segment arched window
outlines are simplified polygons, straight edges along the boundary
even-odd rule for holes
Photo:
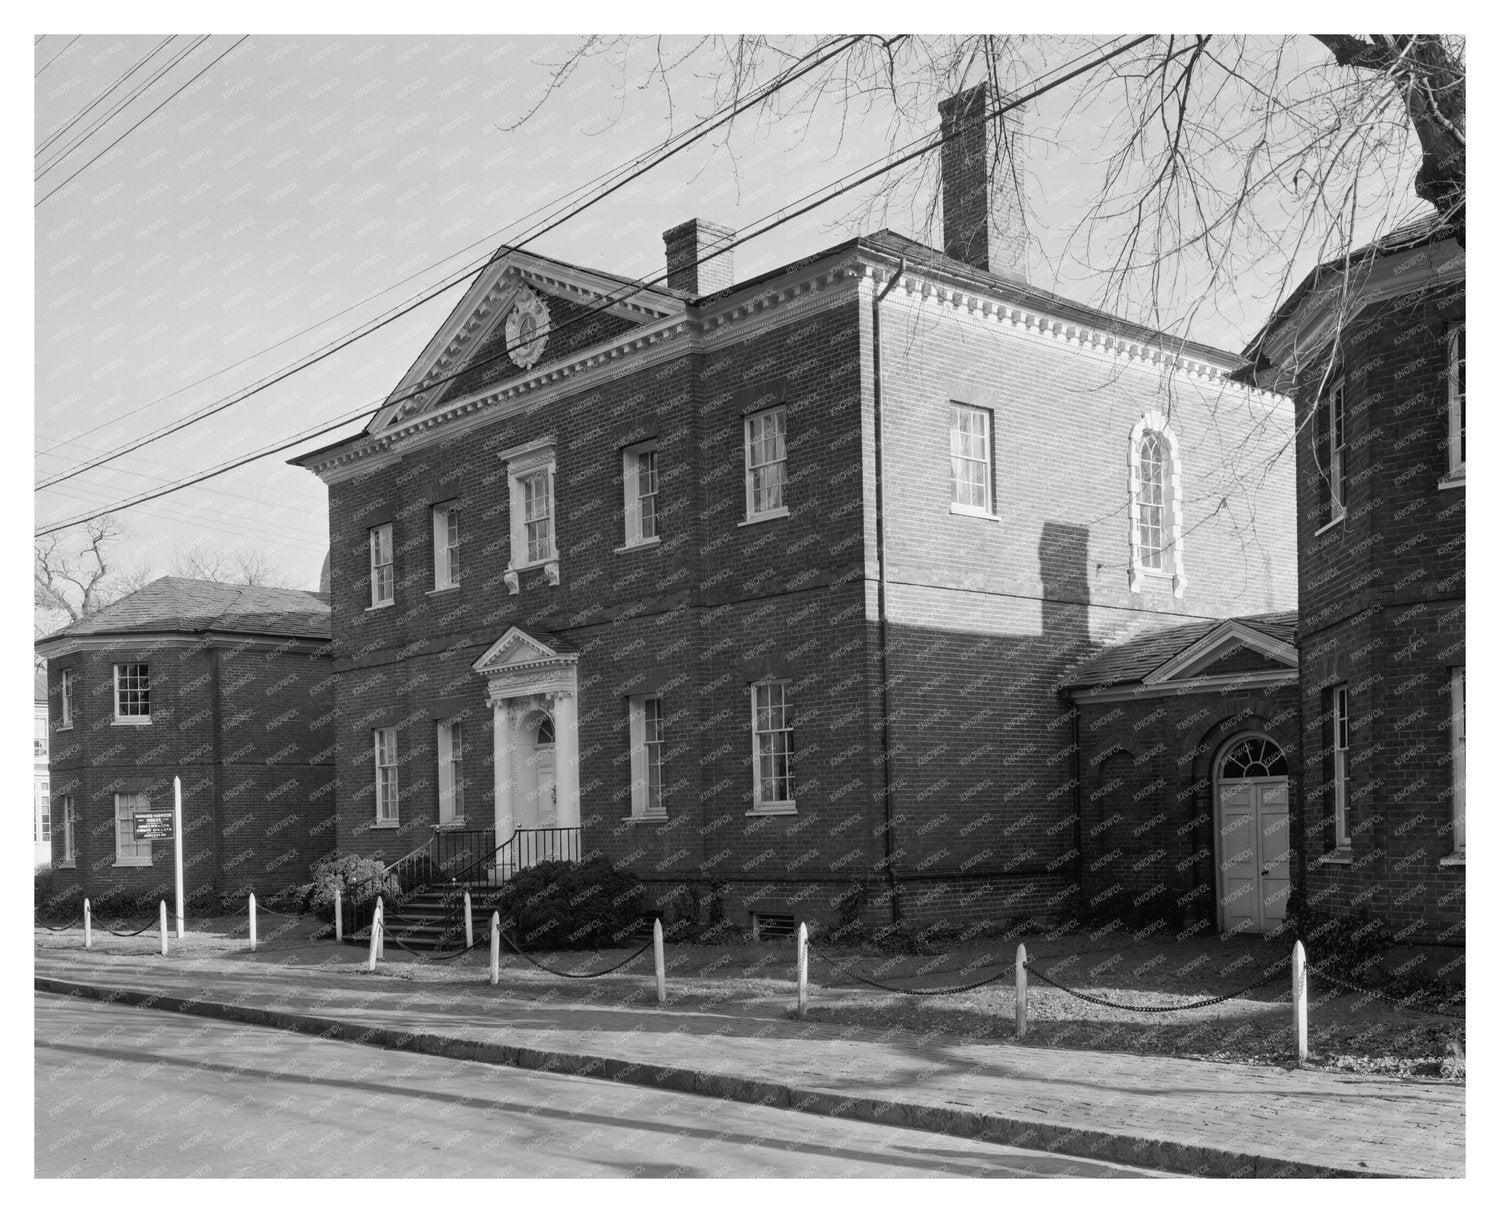
[[[537,725],[536,745],[552,745],[555,741],[555,733],[552,718],[548,715],[543,715]]]
[[[1285,756],[1279,748],[1268,738],[1256,736],[1243,739],[1226,752],[1221,762],[1221,779],[1228,781],[1258,778],[1287,777],[1288,771]]]
[[[1182,502],[1181,471],[1176,440],[1163,415],[1153,410],[1139,420],[1131,433],[1129,453],[1129,501],[1130,591],[1143,592],[1153,577],[1170,578],[1174,597],[1181,597],[1186,586],[1182,556]]]

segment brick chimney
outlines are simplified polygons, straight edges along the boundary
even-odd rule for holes
[[[1018,111],[1011,111],[992,120],[998,134],[1003,136],[1001,153],[990,180],[986,116],[993,107],[987,83],[981,83],[940,102],[941,130],[946,140],[942,145],[942,196],[944,253],[981,270],[1026,275],[1027,244],[1020,190],[1022,166],[1017,145],[1021,131]]]
[[[694,296],[708,295],[734,285],[733,250],[724,252],[700,264],[701,259],[735,238],[735,230],[695,218],[664,232],[669,287],[686,291]]]

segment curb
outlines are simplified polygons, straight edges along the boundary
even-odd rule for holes
[[[1230,1149],[952,1108],[857,1097],[692,1069],[432,1034],[419,1034],[299,1013],[34,976],[36,992],[175,1012],[265,1027],[392,1050],[553,1073],[595,1078],[884,1125],[906,1127],[995,1143],[1201,1177],[1230,1178],[1400,1178],[1400,1174],[1322,1166]]]

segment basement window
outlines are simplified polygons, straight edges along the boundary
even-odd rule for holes
[[[758,940],[788,939],[794,936],[796,929],[795,915],[781,913],[751,912],[751,933]]]

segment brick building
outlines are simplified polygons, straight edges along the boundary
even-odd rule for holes
[[[51,817],[48,749],[49,745],[46,674],[42,668],[34,671],[33,828],[34,867],[50,866],[51,858]]]
[[[65,891],[63,872],[72,872],[79,893],[97,900],[111,893],[143,894],[172,885],[172,842],[135,841],[131,815],[139,809],[172,807],[174,775],[182,777],[185,892],[273,891],[307,880],[310,863],[333,849],[333,696],[329,654],[329,609],[322,597],[304,592],[167,577],[157,580],[95,614],[37,641],[36,651],[47,659],[51,751],[52,857],[56,892]]]
[[[1465,573],[1464,250],[1453,231],[1430,219],[1407,227],[1312,272],[1267,324],[1249,350],[1256,381],[1296,397],[1301,700],[1304,795],[1293,811],[1306,861],[1305,895],[1310,905],[1339,915],[1367,910],[1412,942],[1462,942],[1464,929]]]
[[[1292,466],[1275,458],[1292,433],[1289,401],[1228,379],[1238,356],[1150,332],[1038,288],[991,257],[989,197],[952,161],[944,174],[948,253],[879,231],[742,282],[734,279],[727,230],[695,219],[666,232],[669,283],[658,287],[502,247],[362,434],[296,460],[329,485],[340,847],[389,859],[428,847],[495,874],[541,855],[604,854],[652,882],[661,901],[692,893],[740,923],[793,915],[821,920],[861,903],[869,921],[989,922],[1070,905],[1080,879],[1073,710],[1057,691],[1063,673],[1098,647],[1142,629],[1286,610],[1295,604]],[[947,114],[944,121],[979,121],[983,92]]]

